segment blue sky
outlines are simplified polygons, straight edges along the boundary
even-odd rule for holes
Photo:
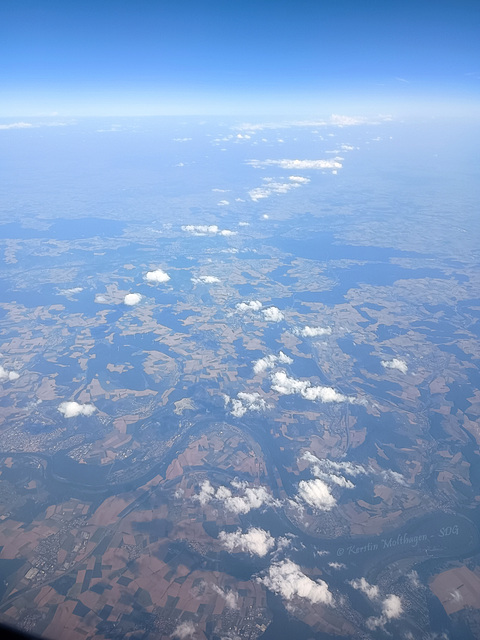
[[[480,105],[480,1],[386,0],[314,0],[304,1],[239,0],[107,1],[3,0],[1,12],[0,60],[1,116],[90,115],[235,114],[312,114],[336,111],[355,113],[368,111],[473,112]]]

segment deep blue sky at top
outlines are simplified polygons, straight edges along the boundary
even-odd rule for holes
[[[217,113],[315,113],[407,110],[474,111],[480,103],[480,0],[275,0],[134,0],[83,0],[3,0],[0,16],[0,116],[45,115],[56,112],[62,115],[125,115]]]

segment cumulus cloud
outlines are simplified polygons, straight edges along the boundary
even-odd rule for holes
[[[231,407],[230,413],[235,417],[242,418],[244,414],[249,411],[262,412],[272,408],[257,392],[247,393],[249,392],[239,392],[236,399],[226,395],[224,397],[226,407]]]
[[[365,578],[361,577],[362,578],[349,581],[349,584],[355,589],[360,591],[366,595],[370,600],[374,600],[378,598],[380,594],[378,586],[369,584]]]
[[[96,410],[95,406],[91,404],[81,404],[74,401],[66,401],[68,402],[63,402],[59,405],[58,410],[61,413],[67,418],[75,417],[81,415],[87,416],[91,416]]]
[[[403,359],[394,358],[390,361],[384,360],[380,361],[382,366],[387,369],[396,369],[400,371],[405,374],[407,372],[408,368],[407,364]]]
[[[301,458],[312,465],[313,474],[317,477],[325,481],[339,486],[343,488],[354,488],[354,483],[345,478],[344,475],[355,477],[368,474],[368,470],[361,465],[350,462],[342,462],[332,461],[326,458],[320,459],[307,451]]]
[[[145,278],[148,282],[157,283],[164,283],[170,281],[170,276],[166,272],[161,269],[156,270],[147,272]]]
[[[311,401],[319,401],[323,403],[330,403],[355,402],[355,398],[347,396],[340,393],[331,387],[319,386],[312,386],[309,380],[299,380],[288,376],[285,371],[281,370],[273,373],[271,377],[272,385],[273,390],[282,395],[286,395],[299,394],[304,398]]]
[[[262,557],[274,548],[275,544],[275,539],[267,532],[259,528],[251,527],[245,534],[239,528],[236,532],[228,533],[222,530],[219,535],[219,539],[227,550],[231,552],[239,551]]]
[[[232,590],[224,590],[216,584],[211,585],[213,591],[222,597],[225,601],[227,607],[231,609],[239,609],[238,597],[238,593]]]
[[[336,501],[328,486],[323,480],[318,478],[310,480],[302,480],[299,484],[298,496],[306,503],[315,509],[325,511],[331,510],[336,505]]]
[[[294,334],[303,337],[317,337],[327,335],[331,335],[332,331],[331,327],[314,327],[306,326],[302,329],[296,328],[293,331]]]
[[[207,479],[202,484],[198,495],[193,496],[193,499],[199,502],[202,506],[212,501],[219,501],[226,510],[236,514],[247,514],[253,509],[257,509],[266,506],[279,506],[279,502],[273,498],[263,486],[255,487],[251,487],[246,483],[233,481],[231,484],[232,489],[221,485],[216,491]]]
[[[291,600],[295,598],[299,598],[307,600],[313,604],[319,604],[333,605],[333,597],[326,583],[322,580],[315,581],[308,577],[301,571],[300,567],[290,560],[287,559],[280,562],[275,563],[270,566],[266,575],[257,580],[262,584],[286,600]]]
[[[125,295],[124,300],[124,304],[128,306],[134,306],[140,302],[142,298],[141,294],[137,293],[130,293]]]
[[[384,627],[386,623],[393,619],[398,619],[403,611],[403,607],[401,599],[396,594],[390,594],[382,601],[382,612],[380,616],[368,618],[366,622],[368,628],[373,630],[379,627]]]
[[[288,183],[274,181],[272,178],[263,178],[264,185],[250,190],[248,193],[250,197],[254,202],[258,202],[261,199],[269,198],[272,194],[283,194],[293,189],[301,186],[303,180],[293,180]],[[304,179],[308,182],[310,180]]]
[[[1,364],[0,366],[0,380],[1,382],[6,381],[14,381],[18,379],[20,377],[18,373],[14,371],[9,371],[5,369]]]
[[[336,114],[332,114],[330,118],[331,124],[336,125],[341,127],[346,126],[353,126],[366,123],[366,118],[362,117],[356,117],[340,115]]]
[[[227,200],[222,200],[217,203],[218,206],[227,206],[231,203]]]
[[[184,225],[180,228],[186,232],[196,236],[216,235],[225,236],[229,236],[236,235],[237,232],[226,229],[221,229],[216,225]]]
[[[0,130],[17,129],[19,129],[32,128],[34,125],[30,123],[22,122],[14,122],[16,123],[0,124]]]
[[[347,567],[344,563],[334,562],[329,562],[328,565],[331,568],[335,570],[342,570],[347,568]]]
[[[289,176],[289,180],[290,180],[293,182],[301,184],[306,184],[310,182],[310,179],[302,176]]]
[[[284,319],[284,315],[277,307],[273,306],[262,310],[263,316],[264,314],[264,319],[268,322],[276,322],[276,323],[280,322]]]
[[[96,294],[94,300],[95,303],[100,304],[106,304],[107,302],[107,300],[105,296],[101,294]]]
[[[315,170],[330,169],[338,169],[342,168],[342,164],[335,157],[334,159],[310,160],[288,159],[273,160],[269,159],[261,161],[255,159],[247,161],[248,164],[256,168],[259,168],[267,166],[278,166],[283,169],[290,170],[300,170],[311,169]]]
[[[293,359],[288,356],[281,351],[280,351],[278,356],[272,355],[268,355],[254,362],[253,369],[255,374],[260,374],[267,370],[272,368],[278,364],[289,364],[293,363]]]
[[[205,276],[199,276],[191,279],[192,282],[196,284],[210,284],[219,283],[221,282],[219,278],[215,276],[207,275],[203,275]]]
[[[173,638],[177,638],[179,640],[186,640],[193,637],[195,633],[195,624],[191,621],[185,621],[180,623],[179,623],[173,632]]]
[[[238,303],[236,306],[236,309],[241,312],[245,313],[246,312],[253,312],[258,311],[263,308],[261,307],[263,306],[261,302],[257,300],[253,300],[251,301]]]
[[[83,287],[75,287],[71,288],[62,290],[59,291],[60,294],[69,297],[73,296],[83,291]]]
[[[380,591],[377,585],[371,585],[363,578],[350,581],[350,585],[355,589],[359,590],[372,601],[381,601],[382,610],[381,615],[377,617],[369,617],[366,622],[368,628],[373,630],[379,627],[384,627],[387,622],[393,619],[399,618],[403,610],[402,601],[396,594],[389,594],[382,600],[381,600]]]

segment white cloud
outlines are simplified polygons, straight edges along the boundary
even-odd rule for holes
[[[203,506],[213,500],[220,501],[226,510],[237,514],[247,514],[253,509],[257,509],[263,506],[279,506],[280,503],[271,496],[263,486],[255,487],[250,487],[247,483],[232,481],[231,486],[236,492],[235,496],[231,488],[220,486],[216,491],[212,486],[210,482],[207,480],[202,483],[199,495],[193,496],[193,499],[199,502]]]
[[[239,392],[236,398],[231,398],[227,395],[224,396],[225,406],[228,407],[231,403],[231,414],[236,417],[240,418],[248,411],[262,412],[272,408],[257,392],[247,393],[249,392]]]
[[[237,310],[242,312],[246,312],[259,311],[262,307],[263,306],[261,302],[257,300],[252,300],[254,301],[242,302],[237,304],[236,307]]]
[[[356,477],[360,475],[367,475],[368,471],[363,466],[349,462],[340,462],[332,461],[326,458],[320,459],[307,451],[303,454],[302,459],[310,463],[312,467],[313,474],[317,477],[325,481],[339,486],[343,488],[354,488],[355,485],[341,474],[345,474],[351,476]]]
[[[227,200],[222,200],[217,203],[218,206],[226,206],[230,204],[231,203]]]
[[[366,123],[366,118],[362,117],[356,117],[340,115],[336,114],[332,114],[330,118],[331,124],[336,125],[341,127],[346,126],[353,126]]]
[[[328,565],[331,568],[335,570],[342,570],[347,568],[347,567],[344,563],[334,562],[329,562]]]
[[[189,137],[184,137],[182,138],[174,138],[173,141],[178,142],[185,142],[190,141],[193,139]]]
[[[349,584],[355,589],[360,591],[366,595],[370,600],[374,600],[378,598],[380,594],[378,586],[369,584],[364,577],[360,577],[362,578],[349,581]]]
[[[300,329],[297,328],[293,330],[293,333],[302,337],[317,337],[325,335],[331,335],[332,331],[331,327],[315,327],[305,326],[304,328]]]
[[[333,597],[326,583],[322,580],[314,581],[303,573],[298,565],[288,559],[277,563],[272,564],[269,568],[267,573],[259,582],[286,600],[291,600],[295,598],[307,599],[310,603],[315,604],[319,603],[329,605],[333,605]]]
[[[396,358],[394,358],[390,361],[383,360],[382,359],[381,364],[384,368],[391,369],[396,369],[400,371],[405,374],[407,372],[408,368],[407,363],[403,360]]]
[[[399,618],[403,610],[402,601],[397,595],[389,594],[381,601],[382,611],[381,615],[377,617],[369,617],[366,622],[368,628],[373,630],[379,627],[384,627],[389,620]],[[373,602],[380,600],[380,591],[378,586],[369,584],[363,576],[362,578],[350,581],[350,585],[354,588],[361,591],[365,595]]]
[[[0,366],[0,381],[14,381],[16,380],[20,377],[18,373],[14,371],[9,371],[5,369],[1,364]]]
[[[233,609],[239,609],[238,597],[238,593],[232,590],[224,590],[216,584],[211,585],[213,591],[219,595],[224,599],[226,604],[228,608]]]
[[[211,484],[207,479],[202,484],[200,488],[200,493],[193,498],[198,501],[203,506],[212,500],[215,496],[215,491]]]
[[[106,304],[107,302],[107,300],[105,296],[101,294],[96,294],[95,297],[94,302],[98,304]]]
[[[232,191],[230,189],[212,188],[212,192],[225,193]]]
[[[301,184],[308,184],[310,181],[310,179],[302,176],[295,176],[291,175],[293,176],[289,176],[289,180],[290,180],[293,182]]]
[[[0,130],[17,129],[19,129],[32,128],[34,125],[30,123],[22,122],[14,122],[16,123],[0,124]]]
[[[192,282],[196,284],[208,284],[221,283],[220,279],[214,276],[208,275],[204,275],[206,276],[199,276],[191,279]]]
[[[336,505],[336,500],[330,492],[328,485],[320,479],[316,478],[311,480],[304,481],[304,480],[299,483],[299,488],[298,495],[302,500],[312,507],[318,510],[328,511]]]
[[[83,291],[83,287],[74,287],[68,289],[60,290],[59,293],[68,297],[75,295]]]
[[[289,159],[274,160],[270,159],[264,160],[262,161],[253,159],[246,162],[254,168],[259,168],[267,166],[278,166],[283,169],[290,170],[298,170],[311,169],[315,170],[330,169],[338,169],[342,168],[342,164],[336,159],[309,160]]]
[[[284,364],[289,364],[293,363],[293,359],[288,356],[281,351],[280,351],[278,356],[272,355],[268,355],[254,362],[253,369],[255,374],[259,374],[265,371],[274,367],[277,363]]]
[[[271,377],[272,385],[272,389],[282,395],[286,395],[299,394],[306,399],[312,401],[318,400],[323,403],[331,403],[354,402],[355,398],[346,396],[338,392],[331,387],[317,386],[312,386],[309,380],[298,380],[287,375],[285,371],[280,370],[273,373]]]
[[[91,404],[81,404],[74,401],[66,401],[68,402],[63,402],[59,405],[58,410],[61,413],[67,418],[75,417],[79,415],[90,416],[96,411],[96,407]]]
[[[214,235],[229,236],[236,235],[237,232],[226,229],[221,229],[216,225],[184,225],[180,228],[184,231],[193,235],[198,236]]]
[[[166,272],[161,269],[156,270],[147,272],[145,278],[148,282],[157,283],[164,283],[170,281],[170,276]]]
[[[173,638],[177,638],[179,640],[186,640],[193,637],[196,631],[194,623],[191,621],[185,621],[180,623],[179,623],[173,632]]]
[[[397,595],[389,594],[382,603],[382,614],[378,617],[372,617],[367,619],[366,623],[368,628],[373,630],[379,627],[383,628],[388,621],[399,618],[403,611],[403,607],[401,599]]]
[[[219,539],[229,552],[239,551],[262,557],[274,548],[275,544],[275,539],[267,532],[259,528],[251,527],[246,533],[242,533],[239,528],[236,532],[228,533],[222,530],[219,535]]]
[[[299,180],[288,183],[275,182],[270,178],[264,178],[264,186],[255,188],[249,191],[248,193],[250,197],[254,202],[258,202],[258,200],[267,198],[273,194],[282,194],[286,193],[292,189],[302,186]]]
[[[262,310],[263,316],[264,314],[264,319],[268,322],[276,322],[276,323],[280,322],[284,319],[284,315],[277,307],[273,306]]]
[[[142,297],[141,294],[137,293],[130,293],[125,295],[124,300],[124,304],[128,306],[133,306],[137,304],[141,301]]]
[[[248,222],[244,221],[240,221],[238,224],[238,226],[242,226],[243,227],[248,226],[251,224]]]

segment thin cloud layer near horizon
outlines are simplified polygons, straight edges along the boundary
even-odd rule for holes
[[[23,0],[9,0],[3,7],[2,59],[7,62],[0,70],[3,97],[0,117],[91,116],[297,114],[329,113],[338,111],[452,114],[478,114],[480,78],[480,3],[472,1],[366,3],[343,0],[335,2],[228,2],[219,0],[163,2],[67,2]]]

